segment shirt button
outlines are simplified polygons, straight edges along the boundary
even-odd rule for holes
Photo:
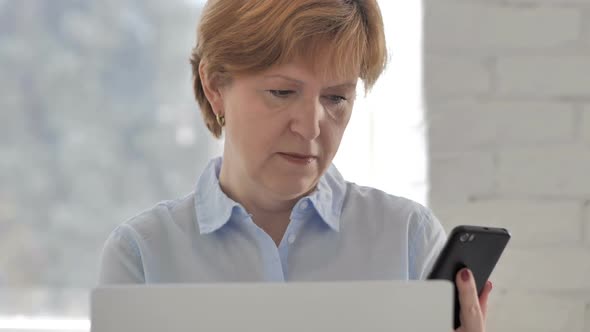
[[[304,210],[308,208],[309,204],[307,201],[303,201],[302,203],[301,201],[300,208],[302,210]]]
[[[288,237],[288,242],[289,244],[293,244],[294,243],[296,238],[295,234],[290,234]]]

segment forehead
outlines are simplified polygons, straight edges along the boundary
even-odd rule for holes
[[[260,77],[267,79],[273,79],[282,80],[301,85],[317,85],[323,87],[331,87],[339,85],[348,84],[354,85],[358,79],[358,76],[354,75],[345,76],[343,75],[331,75],[314,70],[314,67],[306,63],[296,62],[274,66],[266,71],[260,73]]]
[[[333,61],[326,57],[323,58],[313,57],[309,59],[300,56],[291,60],[276,64],[261,72],[256,75],[258,78],[269,79],[281,79],[293,81],[295,83],[320,85],[323,87],[329,87],[349,83],[356,84],[359,78],[359,71],[351,70],[339,70],[333,66]]]
[[[297,66],[299,68],[304,68],[309,73],[320,80],[326,82],[331,82],[357,80],[360,75],[360,57],[352,52],[347,53],[340,47],[342,43],[334,41],[328,41],[324,39],[310,41],[300,46],[299,50],[283,61],[282,64]]]
[[[362,47],[336,39],[327,39],[325,35],[320,37],[303,39],[289,47],[284,47],[274,62],[260,65],[245,71],[237,71],[233,73],[244,78],[261,78],[274,75],[285,75],[299,80],[305,83],[312,83],[320,85],[324,88],[347,82],[357,82],[361,77]]]

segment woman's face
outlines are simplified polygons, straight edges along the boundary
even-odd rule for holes
[[[357,75],[341,79],[320,77],[313,72],[305,62],[295,61],[287,64],[273,67],[266,71],[256,74],[233,76],[231,83],[221,89],[221,99],[226,120],[224,162],[222,167],[226,167],[232,183],[237,181],[248,187],[256,186],[256,190],[261,189],[271,193],[274,197],[286,200],[300,197],[313,189],[321,176],[331,163],[338,149],[342,136],[350,118],[356,93]]]

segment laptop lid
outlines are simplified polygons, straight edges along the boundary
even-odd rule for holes
[[[91,293],[91,332],[152,332],[209,331],[226,332],[245,331],[268,332],[336,331],[340,332],[379,331],[447,332],[452,330],[453,288],[451,282],[441,281],[369,281],[371,282],[288,283],[202,284],[151,285],[117,286],[97,288]]]

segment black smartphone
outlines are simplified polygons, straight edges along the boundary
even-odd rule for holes
[[[427,278],[428,279],[441,279],[450,281],[455,285],[454,306],[454,328],[457,329],[460,325],[460,308],[458,298],[458,292],[455,282],[458,271],[465,267],[470,269],[474,277],[478,293],[480,296],[486,283],[508,242],[511,236],[508,230],[501,228],[463,225],[454,228],[448,237],[447,241]]]

